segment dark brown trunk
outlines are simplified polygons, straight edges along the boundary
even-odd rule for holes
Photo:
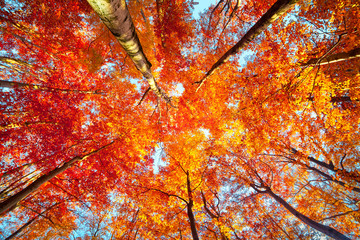
[[[199,239],[196,227],[196,223],[194,215],[192,210],[193,204],[192,194],[191,185],[189,174],[188,170],[186,173],[187,177],[187,186],[189,202],[187,204],[187,212],[190,224],[193,240],[199,240]]]
[[[313,171],[324,177],[328,180],[336,183],[344,187],[346,186],[346,183],[343,182],[335,179],[333,179],[333,177],[326,173],[316,168],[303,163],[298,163],[300,164],[304,166],[308,169]],[[333,172],[337,172],[338,169],[336,169],[332,162],[329,164],[318,160],[310,156],[307,156],[307,158],[310,162],[314,163],[319,166],[323,167]],[[351,191],[353,191],[359,193],[360,193],[360,188],[351,186]],[[291,148],[291,151],[296,154],[298,152],[295,148]],[[297,163],[294,159],[292,162],[295,163]]]
[[[279,17],[285,13],[288,10],[295,5],[298,0],[278,0],[255,24],[241,39],[241,40],[224,54],[211,68],[200,81],[196,82],[196,83],[200,84],[196,91],[198,91],[208,76],[212,75],[216,69],[229,60],[229,58],[237,53],[244,48],[254,39],[261,33],[272,23]]]
[[[328,164],[324,162],[318,160],[310,156],[307,156],[307,159],[312,162],[318,165],[326,168],[330,170],[335,171],[334,166],[333,164]],[[291,152],[295,154],[298,153],[302,154],[296,149],[294,148],[291,148]]]
[[[67,89],[53,88],[39,85],[33,84],[23,83],[8,81],[0,80],[0,88],[18,88],[35,90],[48,91],[50,92],[53,91],[66,93],[71,92],[77,93],[92,94],[104,94],[97,90],[96,91],[76,90]]]
[[[19,228],[18,230],[13,233],[8,237],[4,240],[10,240],[17,236],[20,233],[31,224],[41,215],[37,215],[37,216],[30,220]]]
[[[57,205],[61,204],[59,203],[57,203],[53,205],[48,208],[42,212],[41,213],[37,213],[39,214],[33,218],[23,225],[8,237],[4,240],[10,240],[17,236],[20,233],[26,228],[34,222],[38,217],[43,216],[43,214],[51,209]]]
[[[272,190],[268,188],[265,192],[269,195],[276,201],[284,207],[297,218],[307,225],[323,233],[328,236],[338,240],[351,240],[351,239],[334,229],[328,226],[319,223],[307,217],[299,212],[295,209],[282,198],[275,194]]]
[[[193,238],[193,240],[199,240],[199,239],[196,227],[196,223],[194,215],[192,210],[193,202],[191,199],[187,205],[187,212],[190,224],[192,236]]]
[[[335,97],[331,97],[330,103],[331,102],[333,103],[346,102],[359,101],[359,99],[351,99],[351,97],[347,96],[343,96],[337,97],[337,96]],[[313,97],[308,97],[307,99],[311,101],[314,101],[315,98]]]
[[[0,215],[1,215],[5,214],[8,210],[12,209],[22,200],[30,194],[34,192],[39,188],[45,183],[74,165],[75,163],[84,159],[96,153],[110,145],[114,143],[112,141],[111,143],[104,146],[88,154],[81,157],[77,156],[73,158],[69,161],[65,163],[60,167],[56,168],[55,169],[40,177],[33,182],[22,190],[12,196],[8,198],[4,201],[0,203]]]

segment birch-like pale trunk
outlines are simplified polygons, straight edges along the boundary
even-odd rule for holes
[[[87,0],[88,2],[103,22],[119,42],[126,52],[130,57],[134,63],[136,67],[142,74],[146,79],[152,91],[159,97],[165,100],[168,104],[172,105],[171,102],[171,98],[169,97],[159,88],[151,71],[151,64],[146,57],[143,51],[142,46],[136,33],[136,30],[127,7],[125,0]]]
[[[270,9],[256,22],[254,26],[250,28],[246,34],[242,37],[238,43],[237,43],[224,54],[210,69],[201,80],[195,83],[199,84],[199,85],[196,91],[198,91],[204,83],[207,78],[208,77],[213,74],[216,69],[217,69],[223,64],[228,61],[230,57],[238,53],[242,49],[249,45],[248,44],[260,34],[272,23],[278,18],[295,5],[298,0],[279,0],[274,3]]]
[[[348,52],[344,52],[333,54],[323,58],[318,58],[310,59],[307,63],[303,64],[302,65],[302,66],[321,65],[325,65],[333,63],[338,62],[349,60],[355,58],[359,58],[360,56],[360,48],[356,48]]]
[[[0,56],[0,62],[3,62],[4,63],[13,65],[14,64],[23,66],[27,68],[32,68],[34,67],[30,64],[24,61],[17,59],[8,57]]]

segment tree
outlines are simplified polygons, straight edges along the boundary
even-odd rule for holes
[[[349,0],[323,1],[251,1],[219,0],[195,18],[192,14],[197,2],[184,0],[130,1],[121,0],[55,1],[46,2],[35,0],[0,1],[0,155],[0,206],[1,212],[0,233],[3,238],[34,239],[49,238],[118,239],[310,239],[326,236],[337,239],[354,239],[360,237],[360,230],[359,109],[360,90],[359,53],[360,5]]]
[[[134,63],[136,67],[143,75],[147,80],[153,92],[159,97],[165,99],[166,102],[171,105],[171,99],[158,87],[153,75],[152,74],[150,69],[151,65],[144,54],[133,24],[130,14],[127,8],[126,2],[125,0],[117,1],[110,1],[88,0],[89,3],[102,20],[119,42],[130,57]]]

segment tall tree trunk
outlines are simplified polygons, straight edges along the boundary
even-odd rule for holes
[[[360,189],[359,187],[355,187],[347,184],[345,182],[334,179],[329,175],[313,167],[306,165],[305,165],[308,169],[316,172],[320,175],[324,177],[328,180],[336,183],[344,187],[349,186],[351,190],[349,191],[353,191],[359,193],[360,193]]]
[[[193,240],[199,240],[199,239],[196,227],[196,223],[194,215],[192,210],[193,204],[192,192],[191,188],[191,184],[189,175],[189,171],[186,172],[187,178],[187,188],[189,201],[187,204],[187,212],[190,224]]]
[[[83,160],[105,148],[114,143],[114,141],[102,147],[83,156],[77,156],[73,158],[69,161],[65,163],[60,167],[58,167],[37,179],[29,185],[19,192],[8,198],[4,201],[0,203],[0,215],[1,215],[5,214],[8,210],[13,209],[15,208],[18,203],[30,194],[34,192],[39,188],[45,183],[74,165],[77,162]]]
[[[310,59],[307,63],[303,64],[301,64],[302,66],[319,65],[325,65],[337,62],[349,60],[351,59],[360,57],[360,48],[356,48],[348,52],[344,52],[333,54],[323,58],[318,58]]]
[[[231,56],[234,55],[244,48],[254,39],[261,33],[272,23],[279,17],[285,13],[288,10],[295,5],[298,0],[278,0],[255,24],[241,39],[238,43],[237,43],[222,56],[211,68],[200,81],[194,83],[200,84],[196,91],[198,91],[203,84],[207,77],[213,74],[215,70],[223,64],[228,61]]]
[[[40,216],[40,214],[30,220],[26,223],[23,225],[8,237],[4,240],[10,240],[17,236],[20,233],[31,224]]]
[[[4,240],[10,240],[17,236],[20,233],[26,228],[34,222],[38,217],[43,216],[43,214],[51,209],[57,205],[61,204],[59,203],[57,203],[53,205],[46,209],[30,220],[26,223],[24,224],[18,229],[8,237]]]
[[[7,130],[11,129],[24,127],[28,127],[36,125],[42,125],[49,124],[58,125],[58,123],[53,122],[49,122],[43,121],[45,122],[27,122],[19,124],[14,123],[3,126],[0,125],[0,130]]]
[[[286,157],[290,160],[292,161],[292,163],[298,164],[304,166],[308,169],[315,172],[324,177],[328,180],[336,183],[344,187],[347,185],[345,182],[338,180],[334,179],[333,177],[326,173],[314,167],[312,167],[304,163],[296,161],[295,159]],[[336,173],[339,169],[336,169],[332,162],[329,164],[316,159],[310,156],[307,156],[307,159],[311,162],[317,165],[325,168],[331,171]],[[350,186],[352,191],[359,193],[360,193],[360,188],[358,187]],[[296,154],[300,152],[295,149],[296,148],[291,148],[291,151]],[[346,172],[346,174],[351,175],[350,173]]]
[[[169,97],[159,88],[151,71],[151,64],[146,57],[144,53],[136,32],[136,31],[129,12],[125,0],[87,0],[91,6],[111,32],[116,38],[132,60],[137,68],[147,80],[150,87],[155,94],[159,97],[163,99],[169,104],[173,106],[171,103],[171,98]]]
[[[306,164],[300,163],[295,162],[297,161],[293,161],[293,163],[298,164],[304,166],[309,170],[313,171],[324,177],[328,180],[336,183],[344,187],[347,185],[346,183],[335,179],[326,173],[325,173],[318,169],[314,167],[312,167]],[[360,193],[360,188],[352,186],[350,186],[352,191],[359,193]]]
[[[318,160],[310,156],[305,156],[309,161],[314,163],[318,165],[328,169],[329,170],[336,172],[334,165],[331,163],[332,164],[328,164],[324,162]],[[304,155],[296,149],[294,148],[292,148],[290,149],[293,154],[297,154],[297,153],[302,155],[303,157]]]
[[[297,218],[307,225],[323,233],[328,236],[338,240],[351,240],[351,239],[334,229],[328,226],[319,223],[307,217],[299,212],[295,209],[282,198],[274,193],[270,188],[267,188],[266,193],[270,195],[273,199],[279,203],[284,207]]]
[[[24,61],[14,58],[7,57],[1,56],[0,57],[0,61],[7,64],[14,64],[23,66],[28,68],[32,68],[34,67],[30,64]]]
[[[194,240],[199,240],[198,234],[197,232],[195,218],[192,210],[193,204],[193,200],[190,200],[188,204],[187,205],[187,212],[190,223],[191,231],[193,239]]]
[[[330,102],[332,103],[347,102],[360,101],[360,99],[354,98],[356,99],[351,99],[351,97],[347,96],[338,96],[340,97],[335,96],[333,97],[331,97]],[[315,98],[313,96],[311,97],[306,98],[310,101],[314,101]]]
[[[0,192],[0,199],[2,199],[9,195],[13,192],[15,191],[22,186],[25,185],[30,182],[34,179],[38,177],[39,174],[36,173],[36,171],[32,171],[34,172],[31,172],[18,178],[18,179],[14,181],[5,188]],[[5,182],[10,182],[7,180],[5,180]]]
[[[307,158],[310,162],[314,163],[331,171],[336,173],[340,169],[335,167],[332,161],[331,160],[329,164],[319,160],[315,158],[310,156],[306,156],[301,153],[294,148],[291,148],[292,153],[299,153]],[[355,181],[359,182],[357,179],[360,177],[357,175],[351,174],[350,172],[346,171],[344,171],[344,166],[343,168],[342,162],[344,159],[346,155],[344,155],[340,162],[341,168],[341,170],[344,174],[349,176],[350,177]]]
[[[17,88],[29,89],[33,90],[50,91],[48,92],[55,91],[65,93],[72,92],[76,93],[93,94],[104,94],[97,90],[96,91],[76,90],[68,89],[54,88],[38,85],[34,84],[22,83],[10,81],[0,80],[0,88],[12,88],[10,89]]]

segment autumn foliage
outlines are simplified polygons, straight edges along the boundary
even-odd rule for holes
[[[327,236],[336,239],[360,239],[360,49],[360,3],[352,0],[293,0],[261,1],[219,0],[196,16],[193,12],[198,3],[187,0],[111,0],[55,0],[51,1],[23,0],[10,1],[0,0],[0,239],[316,239]]]

